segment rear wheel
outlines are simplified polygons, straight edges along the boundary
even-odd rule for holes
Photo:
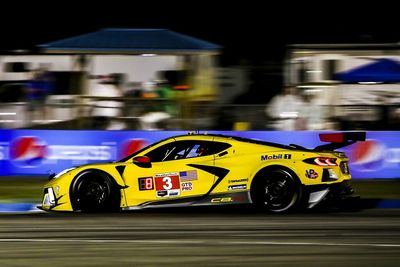
[[[99,171],[87,171],[76,177],[71,188],[71,201],[74,211],[91,212],[118,211],[120,207],[120,190],[111,180],[107,174]]]
[[[283,169],[273,169],[264,171],[256,177],[251,189],[252,200],[257,206],[269,211],[278,213],[292,210],[297,207],[300,202],[301,196],[301,187],[295,175],[288,171]]]

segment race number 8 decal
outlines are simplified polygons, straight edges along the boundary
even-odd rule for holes
[[[179,175],[171,175],[167,176],[155,177],[156,190],[158,191],[163,190],[167,190],[180,189]]]
[[[150,190],[154,189],[153,184],[153,178],[151,177],[143,177],[138,179],[139,183],[139,190]]]

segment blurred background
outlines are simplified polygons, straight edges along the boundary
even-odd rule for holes
[[[292,4],[289,9],[284,3],[264,5],[255,1],[240,5],[218,6],[209,1],[188,5],[173,1],[156,5],[137,3],[130,7],[116,0],[113,4],[85,6],[74,3],[62,6],[64,12],[59,12],[49,3],[27,3],[22,7],[15,3],[4,3],[5,12],[0,17],[0,94],[0,163],[3,175],[45,175],[64,166],[58,160],[64,160],[68,165],[80,164],[82,160],[114,160],[123,156],[126,147],[129,154],[163,133],[158,130],[189,131],[249,131],[269,131],[269,135],[258,138],[272,139],[274,130],[278,134],[277,141],[285,141],[279,131],[317,131],[366,130],[369,140],[349,151],[354,178],[397,178],[400,154],[397,131],[400,127],[400,33],[397,28],[396,8],[389,6],[348,6],[338,2],[327,9],[319,8],[311,3]],[[36,130],[79,130],[77,137],[66,132],[49,132]],[[105,139],[99,134],[91,138],[92,130],[107,130]],[[125,130],[137,137],[120,136],[119,130]],[[305,138],[299,138],[296,142],[310,147]],[[53,154],[46,151],[54,146]]]
[[[294,1],[234,1],[217,3],[213,1],[113,1],[2,1],[0,18],[0,209],[1,215],[0,266],[40,266],[54,264],[58,266],[121,266],[188,265],[237,266],[242,263],[246,266],[301,266],[361,266],[372,265],[395,266],[399,262],[400,146],[400,38],[397,3],[370,3]],[[338,130],[366,130],[368,140],[345,148],[353,178],[352,185],[362,201],[362,207],[376,209],[347,212],[318,211],[278,216],[242,209],[139,211],[117,214],[96,214],[24,213],[38,211],[36,207],[42,201],[43,187],[49,174],[80,164],[115,161],[149,144],[167,137],[192,131],[223,133],[287,144],[294,143],[310,148],[319,145],[318,132]]]
[[[292,10],[276,4],[263,8],[255,3],[244,6],[232,6],[229,12],[206,1],[191,7],[177,3],[162,4],[156,9],[140,4],[132,8],[124,8],[119,4],[87,8],[73,5],[64,7],[66,12],[45,11],[44,6],[34,5],[35,12],[30,12],[28,5],[15,17],[4,13],[0,20],[6,26],[0,29],[2,40],[0,47],[0,127],[6,129],[96,129],[119,130],[329,130],[398,130],[400,117],[398,90],[400,80],[399,53],[400,34],[396,28],[396,20],[389,6],[372,8],[365,6],[355,8],[338,5],[326,10],[309,9],[305,6],[294,6]],[[375,19],[377,13],[384,14],[383,18]]]

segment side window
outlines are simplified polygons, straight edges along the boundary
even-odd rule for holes
[[[182,159],[191,158],[210,155],[221,152],[231,146],[231,145],[225,143],[206,141],[198,141],[195,140],[191,141],[179,141],[170,143],[162,146],[151,151],[146,154],[152,162],[160,162],[165,161]]]
[[[168,157],[168,160],[174,160],[187,158],[187,155],[191,148],[191,146],[183,146],[179,148],[179,145],[178,148],[176,151],[177,152],[170,155],[172,156]]]
[[[165,145],[164,145],[153,150],[147,153],[146,156],[148,156],[152,162],[159,162],[164,161],[164,159],[170,155],[175,149],[176,147],[172,144],[174,143],[170,143]]]
[[[231,145],[227,143],[217,142],[206,141],[205,143],[201,145],[200,150],[201,150],[200,152],[201,156],[206,155],[210,155],[215,154],[221,152],[226,149],[230,147],[231,147]]]
[[[146,154],[146,156],[148,156],[152,162],[159,162],[173,160],[181,159],[186,158],[186,157],[193,145],[191,142],[181,141],[176,141],[178,142],[173,142],[162,146],[151,151]]]
[[[191,158],[199,156],[199,153],[198,153],[201,146],[199,145],[201,144],[196,143],[198,144],[194,144],[194,145],[191,149],[186,157],[187,158]]]

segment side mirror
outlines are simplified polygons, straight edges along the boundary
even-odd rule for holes
[[[48,180],[52,180],[56,175],[56,173],[52,173],[48,176]]]
[[[133,163],[138,166],[144,168],[150,168],[152,166],[150,158],[146,156],[137,156],[139,157],[134,157],[132,160]]]

